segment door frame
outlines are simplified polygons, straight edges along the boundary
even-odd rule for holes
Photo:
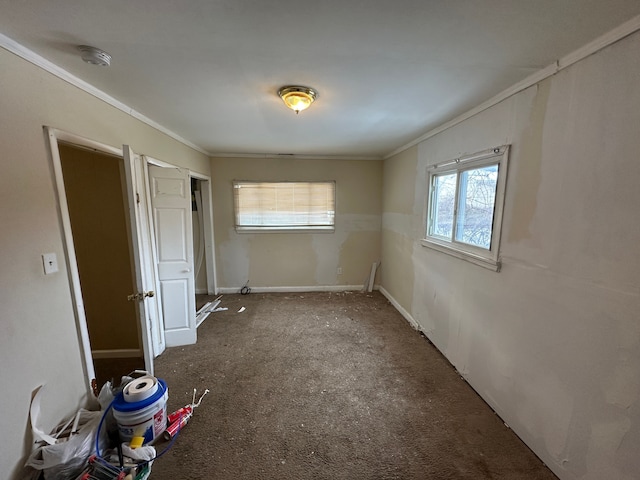
[[[218,294],[216,275],[216,267],[214,237],[213,214],[212,202],[211,179],[209,176],[203,175],[196,172],[189,171],[190,178],[194,178],[200,181],[202,201],[203,217],[203,224],[201,227],[204,231],[205,255],[204,261],[206,266],[207,286],[207,295],[213,295]]]
[[[207,277],[207,294],[214,295],[219,293],[216,276],[216,266],[214,236],[213,207],[211,183],[211,177],[191,170],[187,169],[188,177],[200,180],[202,189],[203,224],[205,243],[205,261]],[[178,166],[143,154],[144,161],[145,191],[149,206],[151,197],[148,165],[153,165],[165,168],[182,168]],[[157,266],[157,249],[155,235],[152,235],[153,243],[153,263]],[[151,228],[153,232],[153,216],[150,210],[148,216],[150,220]]]
[[[58,142],[63,142],[108,154],[124,159],[124,150],[44,125],[44,133],[48,141],[56,187],[57,204],[62,226],[64,249],[70,283],[73,306],[79,338],[79,346],[83,360],[88,390],[90,394],[94,393],[97,386],[92,384],[96,378],[82,292],[69,212]],[[153,351],[149,351],[149,346],[145,339],[145,333],[149,331],[149,326],[142,318],[138,326],[145,362],[145,367],[151,374],[153,370]],[[126,205],[130,199],[134,192],[127,192]],[[130,255],[135,255],[135,248]],[[140,257],[140,262],[145,261]],[[156,303],[156,299],[151,299]]]

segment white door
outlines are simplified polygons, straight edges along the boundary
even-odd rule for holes
[[[195,343],[197,335],[196,330],[195,286],[193,266],[193,251],[190,179],[188,170],[177,168],[170,168],[148,165],[149,173],[149,190],[151,201],[153,223],[156,243],[158,272],[166,344],[168,347]]]
[[[144,232],[144,224],[146,217],[146,212],[140,205],[140,199],[145,190],[139,190],[139,185],[145,185],[140,175],[141,171],[141,158],[127,145],[123,145],[123,154],[126,185],[127,203],[129,211],[130,226],[132,243],[132,252],[136,292],[132,292],[130,298],[136,305],[136,310],[139,316],[141,337],[144,353],[145,367],[148,372],[153,374],[153,365],[154,353],[150,329],[152,324],[150,314],[153,310],[151,307],[155,301],[153,286],[153,279],[149,277],[145,270],[143,257],[147,252],[143,242]]]

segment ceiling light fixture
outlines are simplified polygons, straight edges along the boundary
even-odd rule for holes
[[[294,110],[296,114],[303,110],[307,109],[315,100],[318,96],[317,92],[312,88],[301,86],[284,86],[278,90],[278,94],[288,108]]]
[[[110,66],[111,57],[108,53],[98,48],[86,45],[81,45],[77,47],[81,53],[81,57],[83,61],[90,64],[100,66]]]

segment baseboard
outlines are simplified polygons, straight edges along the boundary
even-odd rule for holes
[[[376,287],[387,299],[414,329],[420,331],[426,335],[426,333],[419,324],[405,308],[403,308],[389,292],[381,286]]]
[[[141,357],[144,355],[140,349],[110,349],[108,350],[92,350],[92,358],[96,359],[117,358],[128,358]]]
[[[339,285],[317,286],[292,286],[270,287],[253,287],[249,285],[252,293],[292,293],[315,292],[330,292],[353,291],[358,291],[363,290],[364,285]],[[239,294],[242,287],[218,287],[218,293],[223,294]]]

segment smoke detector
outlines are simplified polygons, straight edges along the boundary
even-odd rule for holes
[[[100,66],[109,66],[111,61],[111,55],[104,51],[98,48],[91,46],[85,45],[81,45],[77,47],[81,53],[81,57],[83,61],[90,64]]]

